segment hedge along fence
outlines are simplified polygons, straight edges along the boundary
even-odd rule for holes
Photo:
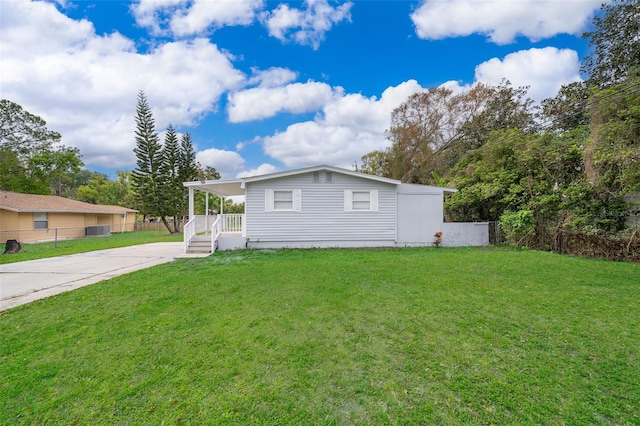
[[[602,258],[610,260],[640,262],[640,230],[636,229],[629,238],[609,237],[581,233],[562,228],[555,232],[553,248],[554,252],[565,254],[597,258]]]
[[[505,235],[507,243],[539,250],[551,251],[562,254],[621,261],[627,261],[640,262],[640,228],[636,228],[629,237],[596,235],[575,231],[562,227],[552,227],[535,221],[531,212],[527,211],[521,211],[514,213],[504,214],[499,223],[499,228],[505,228],[501,234]]]

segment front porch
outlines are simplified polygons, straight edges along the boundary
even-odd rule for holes
[[[246,240],[244,228],[244,214],[219,214],[215,215],[195,215],[184,227],[184,235],[185,253],[212,253],[219,249],[222,250],[230,250],[244,248],[246,247]]]
[[[189,221],[184,227],[184,246],[185,253],[212,253],[218,250],[232,250],[246,247],[245,214],[225,214],[223,210],[225,197],[245,195],[244,185],[241,180],[220,181],[219,180],[186,182],[184,184],[189,190]],[[195,215],[194,195],[196,190],[207,193],[205,211],[209,212],[209,193],[221,197],[220,214]]]

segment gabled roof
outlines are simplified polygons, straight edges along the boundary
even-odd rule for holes
[[[206,191],[220,195],[225,197],[245,195],[245,187],[246,183],[256,182],[261,181],[297,175],[305,173],[310,173],[318,171],[329,171],[365,179],[381,182],[398,186],[406,186],[401,181],[369,174],[354,171],[342,168],[326,165],[318,165],[309,167],[254,176],[240,178],[232,180],[216,180],[185,182],[184,186]],[[429,187],[422,185],[415,185],[416,187],[429,188],[443,192],[456,192],[456,190],[449,188]]]
[[[138,212],[135,210],[119,206],[105,205],[96,205],[56,196],[30,194],[26,194],[4,191],[0,191],[0,209],[18,212],[58,212],[81,213],[116,214],[133,213]]]
[[[354,176],[360,178],[372,180],[397,185],[401,184],[400,180],[396,180],[369,174],[354,171],[327,165],[317,165],[319,166],[314,166],[286,171],[278,172],[256,176],[243,178],[244,182],[251,182],[260,181],[284,177],[319,171],[329,171],[346,175]]]

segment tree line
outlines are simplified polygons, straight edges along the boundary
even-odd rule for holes
[[[171,234],[180,232],[182,220],[188,213],[188,190],[182,183],[187,181],[220,179],[220,174],[211,166],[202,167],[196,160],[195,150],[189,133],[184,133],[179,137],[172,124],[166,130],[163,144],[155,128],[155,122],[144,92],[139,92],[136,110],[135,152],[137,167],[131,171],[118,171],[116,180],[110,180],[107,175],[85,169],[79,149],[67,147],[61,143],[61,134],[47,129],[43,119],[25,110],[19,105],[8,100],[0,100],[0,189],[15,192],[48,195],[55,195],[95,204],[118,205],[138,210],[142,219],[160,219]],[[195,203],[196,214],[205,214],[205,194],[197,193]],[[231,200],[224,200],[224,211],[242,213],[245,205],[237,205]],[[210,199],[210,210],[220,210],[221,198]]]
[[[628,206],[624,201],[624,195],[640,190],[640,17],[640,1],[619,0],[603,5],[601,12],[593,21],[594,30],[586,33],[591,51],[583,60],[582,69],[589,79],[563,86],[556,96],[536,105],[527,96],[527,87],[514,88],[507,80],[496,86],[478,84],[465,93],[455,93],[447,88],[437,87],[413,95],[392,112],[390,127],[387,132],[390,148],[371,152],[362,157],[362,171],[407,182],[453,187],[459,191],[446,199],[445,208],[450,220],[467,221],[499,221],[511,242],[522,242],[542,234],[548,229],[561,226],[588,233],[612,234],[624,232]]]

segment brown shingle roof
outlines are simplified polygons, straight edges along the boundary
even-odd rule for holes
[[[15,192],[0,191],[0,209],[3,209],[18,212],[63,212],[86,213],[117,214],[138,212],[135,210],[119,206],[101,205],[97,205],[78,201],[61,197],[55,196],[15,193]]]

